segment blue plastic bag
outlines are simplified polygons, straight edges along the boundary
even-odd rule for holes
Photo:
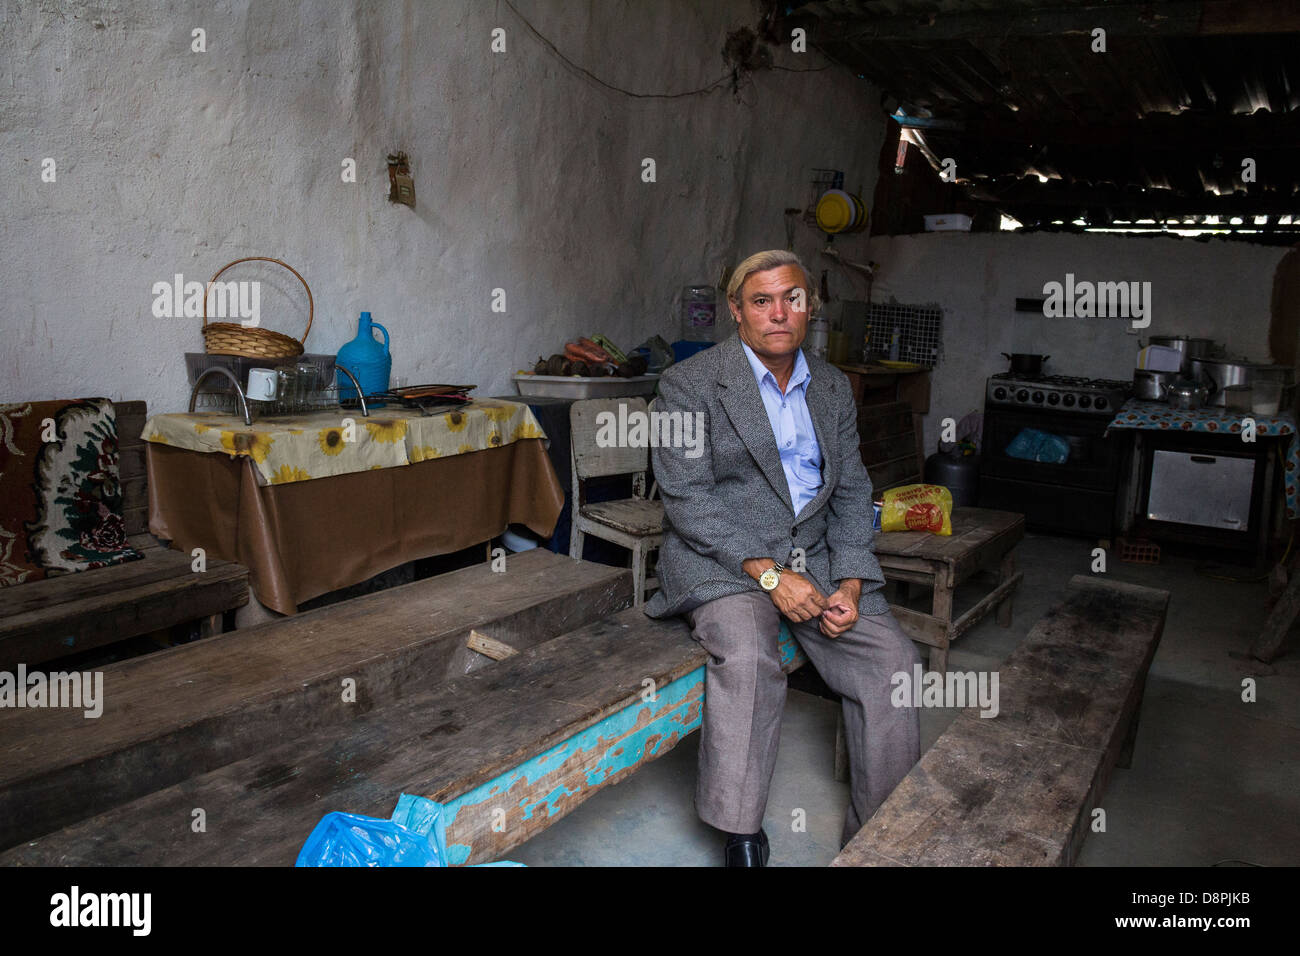
[[[299,854],[295,866],[300,867],[441,867],[448,866],[443,808],[441,804],[423,797],[401,794],[391,818],[387,820],[340,812],[327,813],[312,831]],[[523,866],[505,861],[483,865],[490,866]]]
[[[1068,440],[1060,436],[1034,429],[1027,428],[1021,430],[1007,447],[1005,453],[1012,457],[1043,463],[1062,464],[1068,460],[1070,448]]]
[[[441,805],[425,798],[402,794],[391,819],[387,820],[340,812],[327,813],[312,831],[299,854],[295,865],[299,867],[373,867],[386,866],[409,867],[445,867],[445,833],[442,827]]]

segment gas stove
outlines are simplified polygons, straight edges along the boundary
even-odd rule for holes
[[[1132,394],[1132,382],[1059,375],[1031,377],[1005,372],[991,376],[987,383],[986,406],[1014,407],[1028,410],[1038,408],[1051,411],[1077,414],[1113,416]]]

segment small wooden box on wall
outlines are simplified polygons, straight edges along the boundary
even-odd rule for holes
[[[403,151],[387,156],[390,185],[390,191],[389,198],[390,202],[405,204],[413,208],[417,205],[413,179],[410,173],[408,157]]]

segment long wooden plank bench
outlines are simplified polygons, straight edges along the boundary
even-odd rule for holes
[[[597,791],[620,780],[665,752],[700,725],[707,654],[691,637],[683,619],[656,621],[631,607],[622,612],[360,717],[345,728],[323,730],[182,782],[0,854],[0,865],[126,864],[164,865],[289,865],[321,815],[334,809],[387,818],[402,791],[425,796],[446,804],[448,850],[454,864],[494,859],[566,814]],[[782,634],[784,668],[792,669],[803,659],[788,631]],[[205,810],[206,833],[192,832],[193,809]]]
[[[87,720],[80,709],[0,709],[0,849],[40,835],[318,729],[335,739],[341,735],[340,725],[465,672],[464,643],[473,628],[520,649],[584,625],[631,604],[632,585],[629,571],[574,560],[539,549],[510,557],[502,574],[480,565],[235,632],[216,641],[191,644],[103,667],[103,715]],[[344,678],[355,680],[355,704],[343,701]]]
[[[977,709],[964,710],[834,861],[833,866],[1070,865],[1074,862],[1115,767],[1129,767],[1147,672],[1162,634],[1169,598],[1169,592],[1079,575],[1071,579],[1063,602],[1049,611],[999,669],[999,711],[996,717],[981,718]]]
[[[124,525],[129,543],[144,553],[144,559],[0,589],[0,670],[14,670],[17,664],[40,665],[76,653],[190,622],[217,618],[224,630],[232,629],[234,610],[248,603],[248,571],[238,564],[211,558],[202,573],[194,572],[190,555],[164,548],[148,532],[147,484],[142,433],[146,418],[145,401],[114,403],[118,430]]]

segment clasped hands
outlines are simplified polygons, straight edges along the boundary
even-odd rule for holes
[[[830,596],[824,596],[812,582],[802,574],[786,569],[781,574],[777,587],[769,593],[781,614],[799,623],[820,617],[819,628],[827,637],[835,638],[851,628],[858,618],[858,603],[860,596],[861,582],[857,580],[844,580]],[[762,573],[764,562],[751,559],[745,562],[745,571],[755,578]]]

